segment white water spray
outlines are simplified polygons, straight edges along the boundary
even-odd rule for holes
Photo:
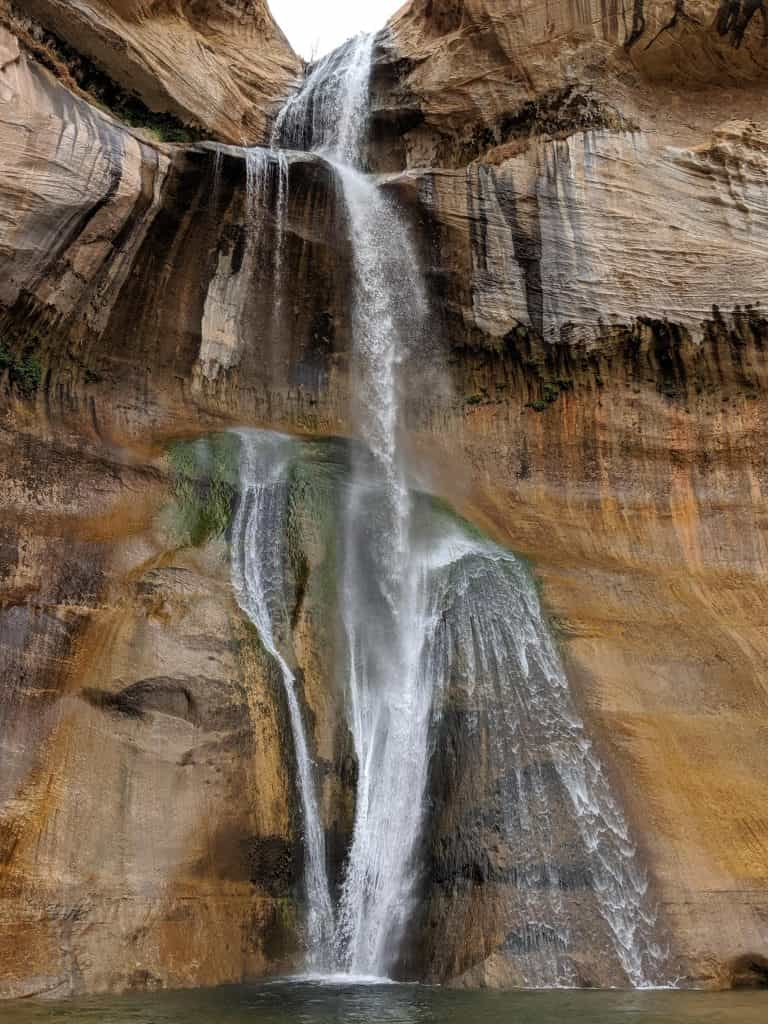
[[[338,965],[356,974],[386,974],[394,964],[403,930],[411,913],[416,875],[414,852],[421,828],[428,761],[428,737],[433,691],[420,669],[424,633],[414,626],[421,620],[427,585],[411,552],[411,504],[399,442],[399,369],[411,339],[418,338],[426,308],[417,258],[404,228],[384,193],[356,170],[338,167],[350,224],[355,272],[352,309],[355,344],[352,363],[353,423],[366,451],[355,456],[344,519],[344,559],[341,612],[348,643],[347,686],[349,723],[358,763],[355,827],[343,885],[335,946]]]
[[[361,34],[322,59],[315,65],[299,91],[288,100],[278,115],[272,134],[271,145],[316,152],[342,164],[357,166],[361,164],[361,149],[368,117],[368,96],[371,61],[375,36],[371,34]]]

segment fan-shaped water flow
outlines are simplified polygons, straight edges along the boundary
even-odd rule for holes
[[[325,839],[317,803],[312,765],[293,672],[284,653],[290,646],[290,633],[287,533],[287,468],[293,452],[293,441],[276,433],[242,431],[241,436],[240,478],[241,496],[232,532],[232,575],[234,591],[240,606],[257,629],[263,648],[277,666],[285,694],[293,742],[302,810],[305,857],[308,963],[315,969],[323,968],[333,934],[333,915],[325,864]]]
[[[516,887],[521,897],[513,932],[518,935],[526,984],[534,988],[574,984],[570,954],[576,950],[570,933],[578,923],[564,902],[562,881],[558,876],[554,830],[563,826],[553,802],[551,782],[544,777],[544,766],[552,765],[571,810],[565,812],[581,842],[591,890],[617,960],[632,985],[642,988],[663,979],[663,953],[655,941],[655,914],[647,897],[648,882],[609,782],[573,702],[566,676],[530,577],[518,559],[489,542],[469,537],[453,526],[439,543],[448,554],[432,581],[424,663],[431,675],[430,689],[444,696],[451,685],[473,694],[475,706],[483,710],[491,743],[491,760],[499,785],[504,836],[511,848],[524,853],[516,869]]]

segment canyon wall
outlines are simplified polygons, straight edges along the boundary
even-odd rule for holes
[[[136,126],[146,126],[171,139],[211,137],[239,144],[257,144],[262,142],[275,108],[301,75],[301,64],[269,12],[266,0],[32,0],[3,0],[0,11],[30,52],[73,91],[109,109]]]
[[[333,173],[321,159],[298,154],[290,160],[287,207],[280,214],[277,160],[260,168],[260,202],[250,204],[244,151],[199,140],[258,141],[298,67],[276,30],[246,35],[261,56],[250,59],[234,26],[267,16],[265,6],[35,2],[6,14],[0,45],[0,353],[2,480],[0,927],[3,996],[216,983],[296,966],[302,853],[289,736],[277,680],[231,596],[225,529],[235,487],[228,444],[213,440],[206,472],[186,439],[245,424],[328,438],[347,433],[349,244]],[[555,4],[413,1],[379,37],[373,73],[371,162],[408,215],[430,286],[432,329],[405,369],[411,462],[431,488],[492,536],[532,560],[584,716],[609,767],[649,870],[672,972],[693,983],[724,985],[758,976],[768,948],[768,830],[762,796],[768,738],[765,601],[768,150],[763,6],[716,3]],[[426,838],[424,896],[403,971],[454,984],[514,984],[514,946],[496,907],[515,887],[466,855],[467,808],[478,798],[468,749],[441,746],[431,796],[445,807]],[[343,807],[351,770],[312,608],[323,603],[311,556],[293,640],[324,783],[325,817],[337,861],[349,826]],[[195,60],[159,60],[186,32],[194,32]],[[596,962],[584,961],[582,983],[607,983]],[[194,134],[185,145],[159,141],[183,130]],[[232,47],[254,74],[240,76]]]

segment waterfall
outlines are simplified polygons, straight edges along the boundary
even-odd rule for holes
[[[428,760],[428,737],[433,691],[419,668],[424,634],[414,627],[425,601],[424,581],[410,550],[411,505],[398,441],[399,407],[398,369],[410,343],[418,336],[427,312],[420,267],[408,234],[394,207],[375,182],[351,165],[362,162],[363,139],[368,119],[368,89],[373,37],[362,35],[315,67],[303,90],[285,107],[275,130],[295,142],[310,127],[311,144],[332,163],[343,192],[353,253],[351,390],[353,394],[352,422],[366,453],[355,456],[344,516],[341,615],[347,640],[346,690],[348,720],[358,764],[355,824],[342,887],[334,947],[337,968],[355,975],[385,975],[393,964],[411,908],[416,875],[413,853],[420,833]]]
[[[374,40],[374,34],[361,34],[319,61],[313,68],[299,91],[288,100],[278,115],[273,129],[271,145],[316,152],[348,165],[360,165],[360,146],[366,126],[368,110],[368,88]]]
[[[392,967],[411,908],[416,873],[413,855],[420,831],[428,761],[428,729],[433,692],[419,667],[424,634],[418,627],[426,598],[424,579],[411,548],[411,503],[398,441],[399,407],[398,369],[410,341],[417,337],[426,312],[417,258],[403,226],[385,195],[360,172],[338,165],[337,171],[343,190],[351,233],[354,267],[352,311],[354,346],[352,365],[353,425],[366,450],[355,457],[344,517],[342,618],[348,642],[347,689],[349,722],[358,763],[355,827],[342,892],[335,948],[339,967],[355,974],[386,974]]]
[[[287,438],[243,434],[240,504],[233,532],[233,582],[240,605],[257,628],[264,648],[280,671],[293,738],[304,830],[309,967],[354,975],[384,977],[393,970],[415,905],[430,762],[447,694],[458,685],[471,694],[487,731],[503,820],[501,840],[511,851],[525,843],[527,858],[515,867],[520,895],[511,934],[518,939],[526,984],[541,987],[575,983],[569,952],[573,919],[558,875],[555,834],[562,803],[589,866],[590,892],[615,958],[633,985],[644,985],[658,974],[662,954],[653,942],[654,914],[648,907],[647,884],[617,800],[576,708],[532,581],[516,557],[440,516],[434,509],[424,518],[424,499],[414,496],[401,445],[400,373],[403,361],[421,335],[428,311],[417,252],[390,197],[363,171],[373,36],[360,36],[318,63],[277,117],[271,145],[313,149],[333,168],[346,208],[353,267],[350,296],[352,425],[355,436],[341,519],[339,615],[347,650],[342,662],[345,713],[357,760],[355,819],[336,911],[332,907],[314,770],[290,659],[289,585],[286,579],[286,472],[293,450]],[[248,151],[248,200],[252,209],[274,153]],[[278,155],[278,239],[281,235],[289,182],[287,158]],[[282,255],[273,263],[279,291]]]
[[[241,496],[232,532],[232,581],[239,605],[256,628],[263,647],[278,667],[286,700],[293,741],[302,810],[305,851],[305,881],[308,912],[308,959],[312,967],[321,968],[333,931],[333,916],[325,863],[325,840],[315,793],[313,770],[293,672],[280,648],[289,644],[290,621],[287,576],[287,498],[286,467],[291,456],[292,442],[283,436],[264,432],[258,434],[242,431],[241,436],[240,478]]]

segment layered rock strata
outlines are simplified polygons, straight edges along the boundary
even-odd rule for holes
[[[265,0],[213,0],[209,3],[191,0],[4,0],[0,12],[18,35],[25,48],[75,90],[118,113],[132,123],[171,139],[200,135],[238,144],[262,142],[278,104],[295,82],[302,67],[271,15]]]

